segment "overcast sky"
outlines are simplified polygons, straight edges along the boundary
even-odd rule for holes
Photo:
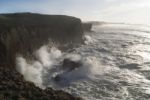
[[[146,24],[150,24],[150,0],[0,0],[0,13],[4,13],[23,12],[32,12],[48,14],[61,14],[70,15],[74,16],[79,17],[83,20],[97,20],[102,21],[121,22],[129,23]]]

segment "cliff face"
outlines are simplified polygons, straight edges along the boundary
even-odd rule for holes
[[[83,26],[83,30],[86,32],[91,32],[92,30],[92,23],[88,22],[87,23],[83,23],[82,26]]]
[[[57,44],[62,45],[68,43],[81,43],[82,41],[83,30],[82,27],[81,20],[77,18],[68,16],[58,15],[44,15],[27,13],[23,13],[21,14],[1,14],[0,17],[0,65],[9,65],[13,66],[15,62],[15,57],[16,53],[20,53],[24,55],[26,55],[30,54],[41,46],[45,43],[48,42],[49,39],[53,42]]]

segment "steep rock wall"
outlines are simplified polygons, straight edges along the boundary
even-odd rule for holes
[[[82,42],[83,28],[80,19],[73,17],[61,15],[45,15],[26,13],[17,13],[13,14],[1,14],[0,17],[0,65],[9,65],[13,66],[15,63],[15,57],[17,53],[20,53],[24,55],[29,55],[33,53],[33,51],[34,51],[44,44],[48,42],[49,39],[53,42],[57,44],[62,45],[68,43],[80,43]]]
[[[82,24],[83,28],[84,31],[87,32],[91,32],[92,30],[92,23],[88,22]]]

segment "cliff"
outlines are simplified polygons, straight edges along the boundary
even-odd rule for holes
[[[0,81],[0,100],[81,100],[81,98],[78,98],[71,95],[62,91],[57,91],[50,88],[43,90],[35,86],[33,83],[27,82],[23,79],[22,75],[19,74],[15,69],[15,64],[16,54],[21,54],[24,56],[30,56],[35,50],[39,48],[44,44],[49,42],[49,40],[52,44],[56,44],[59,46],[58,47],[69,43],[72,45],[82,43],[83,28],[80,19],[74,17],[59,15],[45,15],[26,13],[18,13],[14,14],[0,14]]]
[[[92,23],[88,22],[82,24],[83,28],[84,31],[87,32],[91,32],[92,30]]]
[[[14,65],[14,62],[16,53],[20,53],[25,56],[32,54],[33,50],[34,51],[44,44],[48,42],[48,40],[49,40],[55,44],[56,44],[60,46],[67,43],[74,43],[74,44],[83,42],[82,41],[83,30],[82,27],[81,20],[77,18],[68,16],[60,15],[45,15],[26,13],[18,13],[14,14],[1,14],[0,17],[0,65]]]

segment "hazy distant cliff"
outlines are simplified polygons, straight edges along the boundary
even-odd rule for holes
[[[83,25],[83,29],[86,33],[87,32],[92,30],[92,23],[87,22],[82,24]]]
[[[10,65],[14,64],[15,56],[16,53],[26,54],[31,53],[36,49],[37,49],[49,40],[49,39],[54,42],[58,44],[69,43],[81,43],[82,41],[83,30],[81,22],[81,20],[77,18],[68,16],[58,15],[44,15],[27,13],[23,13],[17,14],[1,14],[0,17],[0,64],[12,64]]]

